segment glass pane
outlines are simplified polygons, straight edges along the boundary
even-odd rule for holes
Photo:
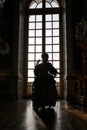
[[[52,37],[46,37],[46,44],[52,44]]]
[[[33,8],[37,8],[35,7],[40,8],[42,8],[41,4],[42,6],[42,0],[34,0],[36,1],[32,0],[32,1],[29,7],[30,9]]]
[[[42,52],[42,46],[36,46],[36,52]]]
[[[46,16],[46,21],[51,21],[52,19],[52,15],[46,15],[45,18]]]
[[[30,17],[29,15],[29,20],[31,23],[31,21],[35,22],[35,15],[31,15]]]
[[[34,62],[30,62],[29,60],[28,64],[28,68],[34,68]]]
[[[42,21],[42,15],[36,15],[36,21]]]
[[[36,44],[42,44],[42,37],[40,38],[36,38]]]
[[[56,82],[60,82],[60,78],[55,78]],[[60,88],[60,87],[59,86],[59,88]]]
[[[34,0],[36,1],[32,1],[29,7],[30,9],[35,8],[36,8],[37,5],[37,8],[42,8],[42,0]],[[52,4],[52,7],[59,7],[59,5],[57,1],[58,0],[52,0],[54,1],[50,0],[46,0],[46,8],[50,8]]]
[[[52,46],[50,45],[46,45],[46,52],[52,52]]]
[[[28,76],[30,77],[34,77],[34,70],[28,70]]]
[[[52,22],[46,22],[46,29],[51,28],[52,28]]]
[[[60,74],[57,74],[57,77],[60,77]],[[59,73],[58,69],[57,70]]]
[[[53,60],[59,60],[59,57],[60,53],[53,53]]]
[[[52,7],[59,7],[59,5],[57,1],[54,1],[51,3]]]
[[[56,44],[58,43],[59,45],[59,37],[53,37],[53,43]]]
[[[59,67],[59,62],[58,61],[54,61],[53,64],[53,65],[55,68],[59,68],[60,66]]]
[[[58,20],[59,20],[59,14],[53,14],[53,21]]]
[[[59,22],[53,22],[53,28],[59,28]]]
[[[28,38],[28,44],[35,44],[35,38]]]
[[[43,53],[36,53],[36,61],[40,59],[41,59],[41,54]]]
[[[53,45],[53,52],[59,52],[60,51],[59,47],[61,46],[59,45]]]
[[[52,36],[52,30],[46,30],[46,36]]]
[[[35,36],[35,30],[29,30],[29,36],[33,36],[31,37]]]
[[[42,29],[42,23],[36,23],[36,29]]]
[[[34,78],[28,78],[28,82],[33,82],[34,80]]]
[[[35,23],[29,23],[29,29],[35,29]]]
[[[41,3],[39,4],[38,4],[37,8],[42,8],[42,3]]]
[[[28,52],[34,52],[34,46],[29,46],[28,44]]]
[[[36,36],[42,36],[42,30],[36,30]]]
[[[57,29],[53,30],[53,36],[59,36],[59,31],[60,30]]]
[[[49,6],[55,7],[59,7],[59,2],[58,4],[57,0],[46,0],[47,4],[50,4],[46,6],[49,8]]]
[[[34,54],[28,53],[28,60],[34,60]]]
[[[51,8],[51,5],[49,3],[45,2],[46,4],[46,8]]]
[[[31,10],[31,8],[35,8],[37,4],[36,2],[32,1],[29,7]]]

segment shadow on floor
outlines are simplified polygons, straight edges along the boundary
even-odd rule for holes
[[[42,120],[48,128],[48,129],[53,130],[53,128],[54,128],[57,116],[57,114],[53,108],[46,108],[44,109],[45,110],[41,109],[35,112],[38,114],[38,115]]]

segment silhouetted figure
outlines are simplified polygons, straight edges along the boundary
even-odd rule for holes
[[[47,106],[52,107],[50,106],[55,106],[55,104],[57,100],[58,96],[57,98],[57,94],[56,85],[55,87],[56,82],[55,82],[54,78],[58,72],[57,71],[52,65],[52,64],[48,62],[48,59],[49,57],[47,53],[43,53],[42,56],[42,63],[39,64],[40,60],[39,59],[36,65],[34,70],[35,78],[33,86],[33,104],[34,108],[44,107]]]

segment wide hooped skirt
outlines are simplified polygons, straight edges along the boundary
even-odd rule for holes
[[[55,104],[58,98],[56,87],[55,83],[56,85],[56,83],[53,77],[54,76],[48,75],[43,75],[36,77],[33,83],[32,89],[33,91],[32,97],[33,101],[33,106],[34,108],[38,108],[46,106],[51,106],[49,107],[54,106],[55,106]]]

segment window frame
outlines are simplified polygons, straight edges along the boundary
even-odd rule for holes
[[[50,9],[49,8],[46,8],[45,9],[43,8],[43,11],[42,8],[41,9],[28,9],[28,17],[29,15],[44,15],[45,14],[46,15],[46,14],[50,14],[51,11],[51,14],[60,14],[59,16],[60,17],[60,22],[59,23],[60,23],[60,25],[59,26],[61,27],[61,21],[63,20],[61,18],[63,18],[61,17],[61,7],[58,8],[55,8],[55,9],[54,8],[50,8]],[[61,51],[64,49],[61,49],[62,45],[61,45],[62,42],[61,42],[62,41],[61,38],[62,38],[62,35],[61,35],[61,30],[63,30],[60,28],[60,34],[61,36],[60,36],[60,49]],[[61,67],[62,67],[63,63],[60,63],[60,71],[61,71]],[[62,59],[61,62],[63,61],[63,57],[62,54],[60,54]],[[45,43],[44,39],[45,39],[43,35],[43,43]],[[43,17],[43,23],[42,23],[44,27],[44,24],[43,23],[45,22]],[[43,49],[43,53],[45,49]],[[63,81],[61,80],[62,78],[60,80]],[[45,45],[44,45],[45,46]]]

